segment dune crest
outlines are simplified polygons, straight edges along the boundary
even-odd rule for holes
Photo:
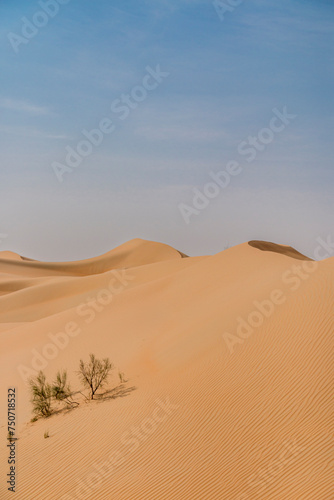
[[[68,262],[43,262],[20,256],[11,252],[6,252],[4,256],[0,255],[0,264],[2,272],[6,272],[7,268],[9,273],[34,277],[39,276],[63,275],[72,276],[86,276],[96,274],[100,274],[114,269],[134,267],[172,259],[178,259],[187,257],[186,255],[165,244],[144,240],[138,238],[129,241],[110,251],[100,256],[78,261]]]
[[[289,246],[283,245],[279,245],[276,243],[272,243],[268,241],[263,241],[253,240],[248,242],[248,245],[259,250],[263,252],[272,252],[279,253],[286,256],[294,259],[303,260],[313,260],[299,252],[294,248]]]
[[[281,245],[270,242],[254,240],[247,242],[251,247],[256,248],[262,251],[275,252],[295,259],[302,260],[313,260],[302,254],[292,247],[290,246]]]
[[[14,252],[8,251],[1,251],[0,254],[0,259],[3,259],[22,260],[22,257],[18,254]]]

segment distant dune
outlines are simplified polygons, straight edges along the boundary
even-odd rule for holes
[[[290,247],[262,241],[250,241],[212,256],[189,257],[167,245],[136,238],[99,257],[75,262],[45,263],[22,257],[12,252],[0,252],[0,286],[1,386],[3,417],[1,421],[0,498],[22,500],[111,500],[330,500],[334,498],[333,477],[333,402],[334,257],[317,263]],[[31,404],[27,378],[41,367],[51,381],[59,369],[67,369],[73,390],[81,390],[77,374],[79,360],[92,352],[99,358],[108,356],[117,368],[108,386],[110,398],[86,403],[82,399],[77,409],[31,423]],[[17,486],[15,495],[7,490],[6,401],[8,387],[16,387],[18,401]],[[129,380],[120,386],[116,376],[118,367]],[[49,430],[50,438],[44,439],[44,430]]]

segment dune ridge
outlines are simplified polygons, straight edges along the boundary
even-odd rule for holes
[[[9,269],[11,274],[16,274],[28,276],[48,276],[55,275],[82,276],[94,274],[99,274],[114,269],[131,266],[137,266],[176,258],[186,258],[187,256],[167,245],[159,243],[147,241],[136,238],[100,256],[75,262],[65,262],[57,263],[36,261],[36,260],[20,256],[12,252],[0,252],[0,264],[3,272]]]
[[[290,246],[279,245],[274,243],[254,240],[248,242],[249,245],[260,250],[265,251],[270,251],[275,253],[279,253],[286,256],[294,258],[300,260],[312,260],[307,257],[296,250]]]

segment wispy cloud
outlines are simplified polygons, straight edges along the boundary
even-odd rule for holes
[[[46,132],[28,127],[12,126],[0,126],[0,133],[13,135],[34,138],[54,139],[61,140],[72,140],[73,138],[67,135],[63,134],[55,134]]]
[[[2,98],[4,99],[0,99],[0,108],[20,112],[26,113],[34,115],[46,115],[50,113],[48,108],[43,106],[39,106],[26,101],[15,100],[6,98]]]
[[[222,140],[230,135],[224,130],[214,130],[198,128],[174,127],[153,127],[149,126],[147,127],[139,127],[135,132],[136,135],[152,141],[157,140],[175,140],[195,142],[201,141],[202,142],[212,142]]]

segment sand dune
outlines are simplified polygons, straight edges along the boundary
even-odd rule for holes
[[[265,251],[269,251],[282,254],[296,259],[303,260],[311,260],[306,256],[297,251],[293,247],[275,244],[275,243],[260,241],[253,240],[248,242],[249,245],[260,250]]]
[[[82,276],[103,273],[112,269],[139,266],[146,264],[178,258],[182,258],[187,256],[167,245],[138,239],[134,239],[99,257],[75,262],[53,263],[49,263],[41,262],[19,256],[11,252],[4,252],[0,253],[0,263],[2,272],[6,273],[7,269],[12,274],[16,274],[33,277],[59,275],[64,276]]]
[[[4,259],[9,260],[7,259],[16,260],[22,260],[22,258],[19,254],[9,251],[1,251],[0,254],[0,259]]]
[[[121,500],[263,500],[329,500],[334,498],[332,482],[332,337],[334,326],[334,257],[317,263],[289,247],[266,242],[252,241],[211,256],[191,258],[166,245],[136,239],[131,241],[100,257],[71,263],[45,263],[27,260],[8,252],[0,252],[0,294],[1,386],[4,399],[8,387],[16,386],[18,393],[18,478],[15,498],[25,500],[116,499]],[[109,399],[83,403],[75,410],[32,423],[28,389],[24,377],[40,363],[49,379],[60,369],[67,368],[73,390],[81,389],[76,373],[80,357],[87,358],[91,351],[99,357],[108,356],[127,376],[128,382],[120,386],[115,373],[109,384]],[[7,474],[6,451],[2,446],[0,466],[2,477]],[[0,498],[13,498],[1,481]],[[2,421],[1,434],[4,444],[7,430]],[[69,335],[71,326],[76,323],[76,335]],[[49,440],[42,436],[47,428],[50,434]]]

